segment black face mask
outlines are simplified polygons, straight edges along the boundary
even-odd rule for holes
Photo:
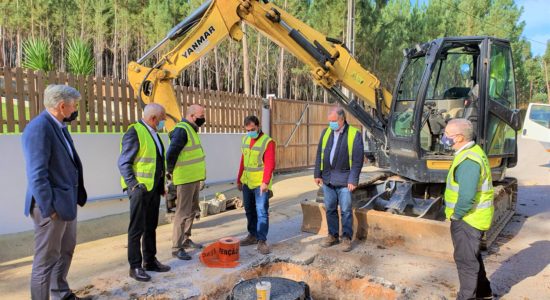
[[[195,123],[198,127],[201,127],[205,122],[205,118],[203,117],[201,118],[196,118]]]
[[[78,115],[78,111],[74,111],[69,117],[65,117],[63,120],[63,122],[70,122],[74,121],[77,117]]]

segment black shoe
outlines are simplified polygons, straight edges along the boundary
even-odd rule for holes
[[[180,250],[173,252],[172,251],[172,256],[177,258],[181,260],[190,260],[192,259],[190,255],[186,253],[184,249],[180,249]]]
[[[171,268],[170,266],[166,265],[164,265],[161,263],[155,258],[153,262],[144,264],[144,268],[146,271],[161,272],[168,272]]]
[[[82,298],[77,296],[76,294],[72,293],[62,298],[62,300],[86,300],[91,299],[90,297],[86,297]]]
[[[203,245],[195,243],[190,239],[187,239],[183,244],[183,248],[190,249],[202,249],[203,247]]]
[[[136,268],[131,268],[129,272],[129,276],[132,278],[133,278],[138,281],[147,282],[151,280],[151,277],[147,274],[143,268],[138,268],[140,267]]]

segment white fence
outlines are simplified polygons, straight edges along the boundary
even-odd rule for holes
[[[73,134],[76,148],[83,162],[85,186],[89,197],[88,204],[79,210],[78,220],[87,220],[124,212],[129,210],[127,200],[120,200],[124,197],[120,185],[120,177],[117,165],[120,144],[121,134]],[[0,234],[15,233],[32,229],[32,221],[24,216],[24,199],[27,186],[24,159],[22,151],[20,134],[11,134],[9,135],[0,135],[0,208]],[[214,183],[234,181],[237,175],[240,153],[241,134],[201,134],[201,138],[206,154],[207,176],[207,183]],[[162,136],[167,148],[169,144],[167,134]]]

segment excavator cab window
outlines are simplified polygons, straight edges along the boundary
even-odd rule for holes
[[[395,110],[394,114],[392,116],[394,119],[392,129],[394,133],[397,137],[409,137],[413,135],[414,131],[414,112],[416,101],[421,83],[422,77],[425,67],[425,56],[414,58],[412,58],[406,67],[400,80],[397,95]]]
[[[510,47],[496,43],[492,43],[490,52],[491,56],[489,68],[489,79],[488,96],[490,101],[494,101],[511,110],[516,108],[516,93],[511,51]],[[487,151],[488,155],[513,155],[515,151],[516,139],[516,132],[502,120],[491,112],[489,114],[487,132]]]
[[[462,118],[477,119],[477,101],[479,97],[476,73],[477,60],[480,53],[479,44],[450,43],[443,46],[434,64],[434,68],[431,75],[423,107],[420,137],[421,148],[428,153],[437,154],[445,154],[450,149],[444,149],[439,142],[448,121],[455,118]]]

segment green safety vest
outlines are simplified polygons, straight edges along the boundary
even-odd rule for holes
[[[252,139],[246,135],[242,140],[242,144],[241,148],[243,159],[244,170],[240,179],[242,184],[247,185],[249,189],[254,189],[260,186],[262,183],[264,172],[264,166],[263,157],[269,142],[273,140],[265,133],[260,137],[258,138],[252,148],[250,146]],[[271,191],[272,183],[272,178],[267,186]]]
[[[353,147],[355,136],[360,131],[354,127],[350,125],[348,125],[348,133],[347,138],[348,150],[349,166],[351,170],[352,163],[352,159]],[[323,171],[324,167],[324,151],[326,147],[329,137],[332,131],[332,129],[328,127],[323,136],[322,142],[321,157],[321,161],[320,170]]]
[[[180,153],[176,162],[173,172],[173,184],[178,185],[205,180],[206,176],[206,172],[205,155],[197,132],[186,122],[179,122],[176,126],[176,128],[181,128],[185,130],[188,138],[186,144]]]
[[[156,169],[156,163],[157,155],[156,144],[147,127],[138,122],[129,126],[129,129],[133,127],[137,134],[139,142],[139,150],[135,158],[132,166],[136,180],[140,183],[145,185],[148,191],[152,190],[154,186],[154,177]],[[126,183],[123,177],[121,177],[121,185],[123,189],[128,188]],[[122,151],[122,141],[119,149]],[[160,138],[159,141],[162,145],[162,141]]]
[[[477,187],[477,192],[475,196],[473,208],[463,217],[464,221],[473,227],[483,231],[488,230],[491,224],[494,212],[494,208],[493,204],[494,194],[490,165],[486,155],[480,146],[474,145],[473,147],[464,150],[454,157],[453,162],[451,166],[447,177],[445,195],[444,193],[446,209],[445,210],[446,218],[449,219],[454,212],[454,208],[459,196],[459,186],[455,179],[455,171],[459,164],[465,160],[470,159],[481,166],[481,175]]]

